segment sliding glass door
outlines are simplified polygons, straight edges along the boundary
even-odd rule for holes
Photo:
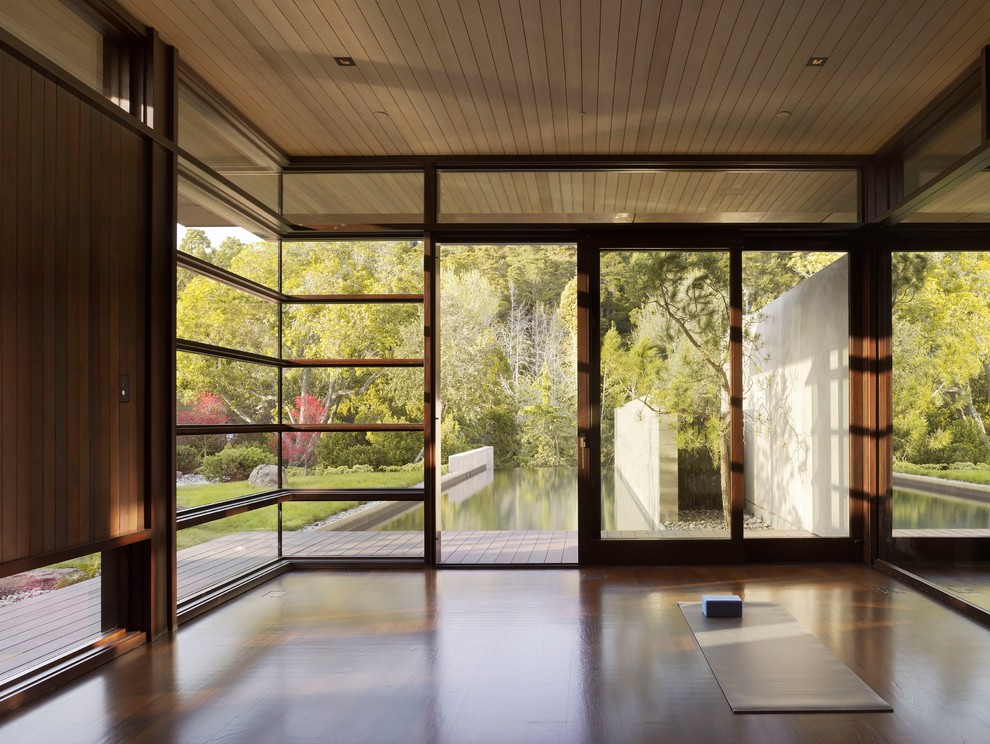
[[[850,500],[850,344],[849,257],[843,252],[774,243],[687,246],[637,241],[589,243],[581,248],[579,284],[585,281],[589,291],[581,294],[582,342],[579,387],[587,414],[581,417],[580,440],[589,446],[578,473],[582,489],[581,555],[584,563],[703,563],[782,558],[850,559],[863,549],[851,536],[857,505]]]

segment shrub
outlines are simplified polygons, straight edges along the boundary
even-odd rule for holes
[[[275,464],[276,458],[271,452],[255,445],[246,446],[229,446],[217,453],[204,458],[198,472],[211,481],[223,481],[246,480],[257,466],[267,464]]]
[[[176,448],[176,469],[182,473],[190,473],[194,472],[200,467],[202,460],[199,448],[192,445],[178,445]]]

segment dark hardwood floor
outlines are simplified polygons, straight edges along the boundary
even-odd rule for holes
[[[856,566],[778,567],[749,566],[712,568],[295,572],[279,578],[185,626],[173,639],[138,649],[45,699],[0,720],[0,742],[542,742],[990,742],[990,630],[875,571]],[[710,593],[741,593],[746,599],[777,601],[893,706],[894,713],[732,714],[676,603]]]

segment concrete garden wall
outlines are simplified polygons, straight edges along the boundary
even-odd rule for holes
[[[802,529],[823,536],[847,535],[849,527],[848,340],[848,257],[843,257],[764,307],[753,330],[758,335],[757,351],[746,354],[745,480],[747,510],[778,529]]]
[[[678,521],[678,456],[676,438],[676,417],[654,412],[640,398],[615,409],[615,477],[621,479],[643,513],[652,530],[664,522]]]

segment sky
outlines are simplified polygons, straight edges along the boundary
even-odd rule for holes
[[[233,237],[244,243],[252,243],[259,242],[260,238],[247,230],[239,227],[207,227],[201,228],[206,234],[213,246],[218,246],[228,237]],[[177,227],[177,245],[181,244],[184,235],[188,228],[180,224]]]

